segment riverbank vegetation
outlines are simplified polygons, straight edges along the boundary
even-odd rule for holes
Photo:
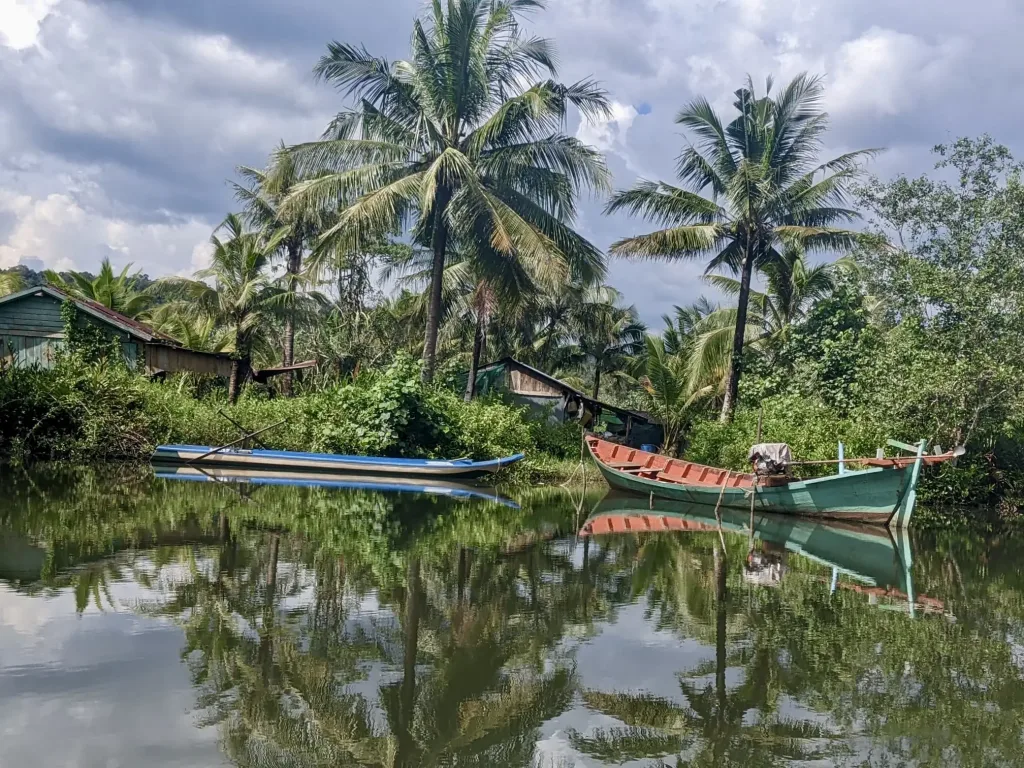
[[[69,355],[55,373],[0,370],[0,454],[48,457],[138,456],[162,440],[222,444],[237,435],[217,410],[229,403],[238,421],[256,428],[289,416],[288,424],[266,438],[279,447],[398,455],[494,455],[519,451],[571,456],[572,431],[542,427],[503,403],[459,403],[471,398],[479,364],[510,354],[616,406],[648,411],[665,424],[665,451],[708,463],[740,469],[756,436],[791,444],[799,459],[834,459],[839,440],[850,455],[871,455],[889,437],[968,447],[964,461],[926,476],[924,492],[934,503],[989,507],[1013,516],[1024,493],[1019,461],[1024,445],[1024,409],[1016,384],[1024,375],[1024,229],[1020,164],[991,138],[963,139],[937,147],[934,174],[883,181],[863,175],[873,148],[822,159],[828,123],[821,80],[804,74],[783,85],[743,83],[728,115],[711,109],[719,93],[686,104],[676,119],[686,137],[676,170],[679,186],[647,179],[615,192],[602,155],[567,132],[566,123],[607,115],[610,98],[595,81],[559,82],[553,42],[528,35],[519,17],[543,3],[460,0],[415,21],[409,60],[388,62],[353,44],[332,42],[314,69],[318,78],[340,90],[345,105],[319,139],[274,150],[264,168],[239,168],[238,207],[213,236],[211,265],[191,279],[151,279],[105,262],[99,275],[0,272],[0,294],[41,279],[152,325],[196,350],[228,352],[235,360],[229,382],[184,376],[153,385],[130,375],[101,355]],[[577,209],[584,194],[608,199],[607,210],[645,219],[655,231],[624,233],[609,250],[643,269],[666,269],[664,262],[695,259],[706,266],[706,298],[678,306],[658,324],[648,326],[606,279],[606,256],[577,229]],[[246,383],[249,370],[315,359],[318,367],[300,384],[289,372],[268,387]]]

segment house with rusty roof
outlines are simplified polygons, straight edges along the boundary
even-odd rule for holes
[[[660,445],[663,438],[663,429],[656,419],[645,413],[618,407],[594,398],[549,374],[512,357],[506,357],[480,367],[477,372],[475,391],[477,396],[497,394],[519,405],[525,405],[538,414],[544,413],[552,422],[580,421],[588,428],[599,425],[626,444],[636,447],[645,444]],[[462,378],[463,389],[468,372]]]
[[[67,301],[72,302],[78,311],[79,321],[94,325],[121,342],[122,351],[129,366],[151,375],[188,371],[226,377],[230,375],[231,359],[228,354],[201,352],[188,349],[171,337],[95,302],[73,296],[51,285],[43,285],[29,288],[0,298],[0,364],[26,366],[53,367],[58,351],[64,346],[66,331],[60,307]]]

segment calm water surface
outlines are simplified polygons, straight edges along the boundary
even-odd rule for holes
[[[753,542],[745,518],[727,518],[720,533],[705,511],[571,495],[552,489],[509,492],[518,504],[417,494],[156,479],[145,470],[5,471],[0,480],[0,766],[251,766],[952,765],[1024,765],[1024,548],[1012,540],[912,537],[759,518]]]

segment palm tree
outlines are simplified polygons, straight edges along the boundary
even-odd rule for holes
[[[806,318],[815,303],[833,293],[842,274],[856,269],[855,263],[847,256],[833,263],[809,266],[799,249],[787,248],[778,259],[762,267],[766,285],[764,292],[750,290],[745,332],[745,348],[769,355],[780,348],[794,327]],[[693,327],[692,351],[690,361],[690,386],[699,387],[718,382],[715,389],[723,389],[732,353],[731,338],[738,312],[736,307],[717,307],[698,319]],[[740,281],[725,275],[713,274],[705,277],[706,281],[727,295],[738,295],[741,289]]]
[[[593,399],[599,398],[602,374],[620,371],[626,367],[629,358],[641,353],[645,349],[646,327],[639,319],[635,307],[619,307],[622,295],[609,286],[603,286],[606,301],[591,303],[578,319],[576,353],[593,366]]]
[[[0,271],[0,297],[17,292],[25,288],[25,282],[21,274],[12,270],[10,271]]]
[[[628,211],[668,227],[655,232],[623,239],[612,245],[613,254],[640,258],[709,258],[708,271],[724,266],[740,276],[728,379],[721,411],[721,421],[731,421],[737,402],[752,272],[782,258],[780,252],[791,244],[809,252],[846,250],[858,239],[854,232],[833,226],[857,219],[857,212],[845,207],[848,187],[863,162],[877,150],[854,151],[820,164],[817,158],[829,116],[820,108],[823,88],[820,78],[800,74],[773,98],[770,78],[763,97],[758,97],[751,80],[736,93],[737,118],[725,125],[705,98],[697,98],[681,111],[675,121],[690,130],[696,141],[681,152],[677,172],[686,189],[661,182],[642,180],[631,189],[615,193],[606,212]],[[709,198],[700,194],[709,189]]]
[[[250,368],[254,347],[264,342],[272,320],[279,318],[293,306],[285,290],[275,284],[269,272],[269,263],[287,235],[287,229],[279,230],[269,237],[259,232],[246,231],[240,217],[231,213],[218,230],[226,230],[229,237],[223,241],[215,233],[210,240],[214,247],[211,266],[195,273],[196,280],[169,277],[165,280],[200,317],[212,319],[227,334],[229,341],[225,348],[231,351],[233,360],[229,384],[229,400],[233,405],[237,400],[242,380]],[[214,280],[213,287],[203,280]]]
[[[554,82],[555,73],[553,45],[547,40],[523,34],[517,15],[544,6],[543,0],[453,0],[446,4],[435,2],[428,19],[414,21],[411,59],[394,62],[371,56],[365,49],[334,42],[315,68],[316,75],[357,99],[357,107],[337,115],[322,140],[292,148],[298,167],[313,178],[299,185],[286,206],[320,209],[341,203],[340,220],[326,231],[320,245],[339,253],[354,251],[411,228],[413,240],[433,253],[423,352],[423,379],[433,379],[441,311],[443,273],[449,253],[482,254],[487,251],[513,264],[518,258],[547,263],[546,272],[563,280],[573,276],[571,265],[584,265],[587,279],[604,274],[603,254],[572,229],[577,195],[584,189],[605,189],[609,174],[599,152],[560,132],[572,104],[586,117],[608,113],[606,93],[590,80],[567,85]]]
[[[285,367],[294,363],[295,325],[297,308],[296,293],[302,281],[303,256],[305,251],[314,241],[327,218],[321,211],[308,207],[282,211],[282,203],[300,180],[293,159],[282,143],[271,159],[269,166],[262,170],[240,165],[237,170],[248,182],[248,186],[234,184],[237,199],[245,206],[245,219],[249,225],[255,227],[269,235],[279,231],[284,233],[280,240],[285,259],[284,289],[287,294],[282,349],[282,362]],[[292,390],[292,373],[288,372],[281,377],[282,391],[289,396]]]
[[[97,303],[129,318],[140,319],[144,317],[153,303],[153,298],[149,293],[137,290],[136,286],[142,275],[139,271],[129,274],[132,264],[127,264],[119,274],[115,274],[109,258],[104,258],[98,275],[94,277],[82,272],[70,272],[70,280],[66,280],[63,276],[52,270],[44,271],[45,279],[52,285],[73,296]]]
[[[607,286],[590,284],[575,281],[543,292],[532,301],[528,322],[534,327],[520,330],[531,348],[523,351],[525,360],[544,370],[553,371],[566,364],[564,352],[572,347],[581,330],[586,327],[589,318],[601,313],[603,307],[616,302],[621,297],[615,290]]]
[[[647,346],[641,383],[646,393],[648,408],[664,427],[663,450],[671,454],[678,453],[684,430],[690,418],[692,406],[709,393],[709,388],[705,387],[693,391],[690,385],[689,370],[689,357],[683,352],[672,353],[670,345],[664,340],[648,334],[646,341]]]

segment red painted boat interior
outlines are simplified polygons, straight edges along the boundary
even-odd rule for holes
[[[600,516],[586,522],[580,531],[581,536],[621,533],[636,533],[678,531],[690,531],[694,532],[717,531],[717,526],[670,516],[663,516],[655,514],[629,514],[615,515],[609,514]]]
[[[592,454],[597,461],[610,468],[645,479],[690,486],[721,488],[724,482],[728,488],[750,488],[753,484],[755,475],[712,467],[620,445],[588,435],[587,442]],[[875,467],[905,469],[917,461],[915,456],[900,457],[847,459],[847,464],[857,464]],[[933,465],[952,460],[955,456],[951,451],[940,455],[924,455],[922,464]]]
[[[612,469],[645,479],[682,485],[720,488],[724,485],[729,488],[750,488],[753,484],[755,475],[712,467],[644,451],[588,436],[587,441],[592,454],[598,462]]]

